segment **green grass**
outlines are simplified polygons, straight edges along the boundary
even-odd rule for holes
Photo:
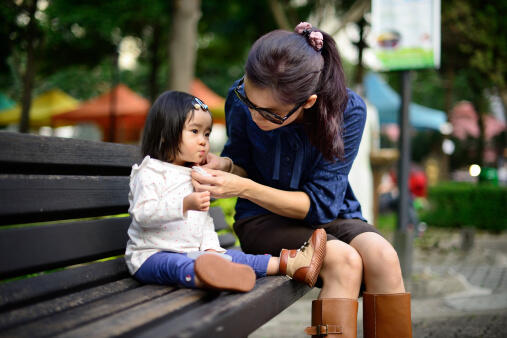
[[[386,237],[391,234],[396,230],[397,217],[395,212],[390,212],[392,213],[380,214],[378,215],[377,222],[376,226],[379,231]]]

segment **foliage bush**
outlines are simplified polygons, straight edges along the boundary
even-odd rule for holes
[[[432,226],[445,227],[460,227],[471,226],[481,229],[493,231],[501,231],[507,229],[507,219],[505,211],[507,204],[507,187],[488,184],[476,184],[459,182],[447,182],[428,188],[428,195],[429,207],[427,211],[421,213],[421,220]]]

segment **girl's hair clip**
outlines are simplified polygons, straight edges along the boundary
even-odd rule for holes
[[[198,110],[200,108],[205,111],[208,111],[208,106],[202,101],[199,98],[195,97],[194,98],[194,105],[193,103],[194,109]]]

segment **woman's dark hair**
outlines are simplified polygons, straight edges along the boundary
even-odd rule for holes
[[[193,117],[194,111],[195,97],[186,93],[175,91],[166,91],[157,98],[151,107],[146,120],[143,133],[141,148],[143,158],[148,155],[153,158],[163,161],[171,161],[175,159],[179,151],[179,147],[185,122],[188,114]]]
[[[249,53],[245,68],[247,78],[256,86],[262,88],[269,88],[280,102],[290,104],[297,104],[305,101],[313,94],[317,94],[318,98],[315,104],[305,111],[304,118],[305,129],[310,141],[323,155],[328,161],[335,161],[337,157],[342,160],[344,153],[344,147],[342,135],[342,126],[343,114],[348,100],[344,74],[339,54],[334,39],[328,34],[312,27],[312,31],[320,31],[323,35],[323,48],[317,52],[309,43],[304,35],[293,32],[278,30],[268,33],[257,40],[252,47]]]

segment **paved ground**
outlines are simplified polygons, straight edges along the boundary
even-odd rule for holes
[[[464,253],[460,248],[460,234],[456,232],[430,230],[415,244],[413,273],[411,279],[406,281],[407,290],[412,292],[412,314],[414,337],[418,338],[483,337],[507,337],[507,232],[499,235],[483,234],[476,234],[474,248]],[[253,338],[286,338],[308,337],[302,331],[309,323],[310,317],[311,301],[317,297],[319,289],[314,289],[300,300],[249,336]],[[358,317],[358,337],[362,337],[362,314],[360,301]]]

